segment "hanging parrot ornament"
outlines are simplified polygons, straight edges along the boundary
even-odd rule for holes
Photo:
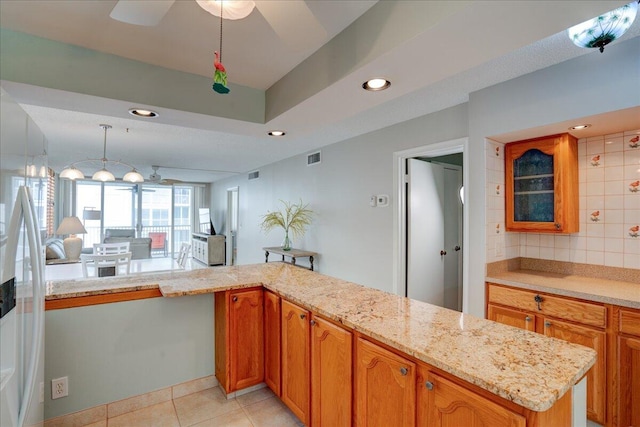
[[[215,57],[214,62],[214,71],[213,84],[212,88],[216,93],[226,94],[230,92],[230,90],[227,86],[227,75],[226,70],[223,64],[221,63],[219,54],[216,50],[214,53]]]

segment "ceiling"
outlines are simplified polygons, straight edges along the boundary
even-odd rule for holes
[[[122,23],[108,17],[116,0],[86,1],[0,1],[0,13],[4,52],[10,37],[36,45],[39,40],[26,34],[57,42],[49,51],[25,59],[12,50],[1,58],[22,61],[34,70],[2,71],[2,86],[31,116],[48,138],[50,165],[58,172],[71,160],[101,157],[103,134],[100,123],[112,124],[108,137],[107,158],[132,163],[146,176],[151,173],[151,165],[160,165],[163,177],[195,182],[211,182],[273,162],[467,101],[469,93],[584,54],[600,53],[575,47],[567,38],[563,29],[625,3],[620,1],[461,1],[457,2],[371,1],[309,1],[305,3],[327,34],[310,43],[303,27],[290,29],[290,38],[281,39],[257,8],[244,20],[223,22],[223,59],[231,84],[231,94],[219,95],[210,90],[213,52],[219,45],[219,19],[207,13],[191,0],[176,0],[158,25],[150,27]],[[637,127],[637,110],[588,119],[618,129]],[[564,123],[495,137],[501,142],[567,130]],[[364,79],[381,75],[393,81],[390,90],[368,93],[360,88]],[[157,119],[138,119],[126,113],[133,106],[151,108],[161,113]],[[272,129],[286,129],[287,136],[277,139],[266,135]],[[636,23],[622,39],[640,36],[640,26]],[[607,133],[599,126],[594,126],[578,136]],[[291,1],[272,2],[285,15]],[[82,66],[91,67],[97,65],[95,82]],[[41,67],[42,73],[55,74],[50,80],[36,78]],[[125,67],[130,74],[116,74]],[[304,43],[294,43],[297,34]],[[79,64],[76,70],[67,64]]]

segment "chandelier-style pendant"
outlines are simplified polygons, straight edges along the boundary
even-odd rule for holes
[[[579,24],[572,27],[567,30],[569,37],[576,46],[587,48],[599,48],[600,52],[603,52],[605,46],[623,35],[632,24],[636,16],[638,8],[638,1],[635,0],[630,3],[592,19]]]

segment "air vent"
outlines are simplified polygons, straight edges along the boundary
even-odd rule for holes
[[[248,174],[248,180],[254,180],[259,178],[260,174],[260,172],[258,171],[253,171]]]
[[[308,166],[320,163],[321,161],[321,152],[319,151],[308,155],[307,158],[307,166]]]

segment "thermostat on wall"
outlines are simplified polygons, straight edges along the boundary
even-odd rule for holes
[[[387,195],[378,195],[376,196],[377,202],[377,206],[380,207],[385,207],[389,205],[389,196]]]

